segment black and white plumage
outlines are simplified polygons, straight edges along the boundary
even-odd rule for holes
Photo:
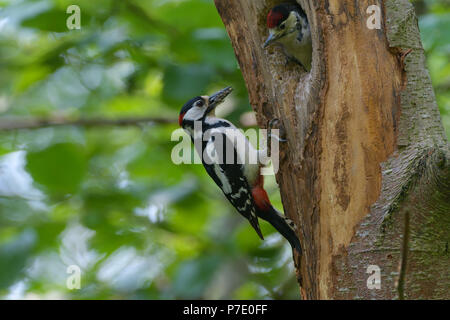
[[[302,8],[297,4],[281,4],[272,8],[268,14],[267,19],[267,26],[269,30],[269,35],[264,44],[264,48],[273,43],[281,45],[285,54],[288,58],[297,62],[307,71],[311,70],[312,49],[311,33],[307,17]]]
[[[300,243],[295,233],[293,222],[286,218],[272,206],[266,192],[263,187],[263,177],[260,173],[260,159],[266,156],[266,150],[256,150],[241,131],[236,128],[231,122],[215,117],[214,109],[231,93],[232,89],[228,87],[210,96],[198,96],[188,101],[183,107],[180,113],[179,120],[180,126],[190,135],[199,155],[201,155],[203,165],[209,175],[220,188],[230,203],[235,207],[238,212],[248,220],[261,239],[264,239],[258,221],[258,217],[268,221],[284,236],[297,251],[301,252]]]

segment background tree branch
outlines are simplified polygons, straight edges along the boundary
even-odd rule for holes
[[[75,119],[67,117],[54,117],[50,118],[4,118],[0,120],[0,131],[8,131],[24,129],[35,129],[47,127],[66,126],[98,127],[111,126],[135,126],[147,123],[166,124],[177,124],[177,120],[175,119],[159,117],[130,117],[114,119],[102,118],[83,118]]]

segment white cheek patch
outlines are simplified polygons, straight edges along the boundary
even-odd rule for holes
[[[291,29],[295,28],[297,21],[297,17],[296,13],[292,12],[291,12],[289,16],[286,20],[286,26],[288,30]]]
[[[184,119],[192,121],[199,120],[203,117],[204,111],[204,109],[202,108],[197,107],[193,107],[185,114]]]

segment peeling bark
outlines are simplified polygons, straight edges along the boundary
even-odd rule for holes
[[[414,9],[407,0],[316,1],[312,0],[298,0],[309,16],[313,41],[313,60],[311,73],[307,74],[294,64],[285,65],[285,58],[277,48],[262,50],[262,44],[267,34],[265,19],[270,8],[281,1],[269,0],[214,0],[230,37],[248,89],[250,101],[256,112],[259,125],[264,126],[269,118],[280,118],[289,142],[280,146],[280,169],[277,175],[285,213],[297,223],[304,252],[302,257],[294,256],[303,299],[343,299],[448,298],[450,260],[448,250],[450,223],[450,154],[425,62]],[[367,7],[375,4],[382,9],[383,24],[380,30],[367,28]],[[378,265],[381,270],[381,289],[367,289],[368,265]],[[408,236],[404,237],[405,225]]]

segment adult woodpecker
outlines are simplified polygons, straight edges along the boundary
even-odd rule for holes
[[[269,30],[269,35],[265,42],[263,47],[265,48],[271,44],[276,43],[281,45],[285,54],[288,58],[297,62],[307,71],[311,70],[312,49],[311,34],[309,25],[306,14],[298,4],[285,3],[273,7],[269,12],[267,18],[267,26]]]
[[[276,230],[282,234],[297,251],[301,253],[300,243],[295,233],[295,224],[279,212],[272,206],[263,185],[264,181],[260,171],[261,167],[260,161],[248,161],[252,159],[260,159],[266,155],[266,150],[256,150],[241,131],[236,128],[232,123],[224,119],[216,118],[215,109],[233,91],[230,86],[210,96],[198,96],[191,99],[182,107],[179,117],[179,124],[190,136],[202,160],[203,165],[209,175],[220,188],[226,197],[239,213],[248,220],[261,239],[264,239],[260,229],[258,218],[262,218],[272,224]]]

